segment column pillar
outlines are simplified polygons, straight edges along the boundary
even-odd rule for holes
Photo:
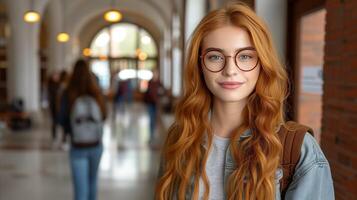
[[[257,14],[264,19],[268,26],[272,34],[272,35],[274,42],[276,48],[282,61],[285,61],[286,47],[286,35],[287,5],[287,1],[285,0],[256,0],[255,3],[255,9]]]
[[[10,30],[7,49],[8,64],[7,71],[7,87],[9,100],[16,98],[21,98],[24,102],[26,111],[37,111],[40,107],[40,80],[39,57],[38,50],[39,52],[39,23],[31,24],[26,23],[23,19],[23,15],[26,10],[30,8],[29,1],[17,0],[7,0],[6,3],[8,14]]]
[[[49,23],[48,24],[49,36],[48,41],[49,45],[48,54],[48,72],[51,73],[56,71],[60,71],[65,68],[64,59],[64,44],[59,43],[57,40],[57,34],[63,31],[61,26],[63,22],[63,15],[61,12],[61,1],[50,1],[47,9],[49,9],[48,15],[48,19]]]

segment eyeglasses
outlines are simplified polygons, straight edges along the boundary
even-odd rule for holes
[[[222,71],[226,65],[227,59],[229,57],[233,57],[235,62],[235,65],[242,71],[247,72],[253,70],[258,64],[258,56],[256,51],[255,48],[251,47],[247,47],[247,48],[240,49],[240,50],[236,52],[234,56],[228,56],[224,55],[221,49],[211,49],[207,51],[202,55],[200,56],[201,60],[201,61],[206,69],[214,73]]]

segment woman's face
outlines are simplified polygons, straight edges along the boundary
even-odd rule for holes
[[[260,72],[260,65],[258,61],[258,56],[251,41],[248,33],[244,29],[234,26],[228,25],[221,28],[214,30],[204,37],[203,42],[202,40],[201,67],[203,72],[206,85],[213,95],[215,100],[219,100],[225,102],[235,102],[247,99],[254,89]],[[223,65],[225,67],[219,72]],[[238,64],[239,68],[237,67],[236,63]]]

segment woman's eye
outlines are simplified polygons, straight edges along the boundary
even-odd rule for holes
[[[211,61],[220,61],[224,59],[220,56],[218,55],[211,55],[207,58]]]
[[[239,55],[239,57],[238,57],[240,61],[244,61],[252,59],[252,56],[248,55]]]

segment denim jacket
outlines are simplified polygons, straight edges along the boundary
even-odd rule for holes
[[[322,151],[314,138],[308,133],[306,133],[301,148],[300,158],[296,166],[292,181],[288,188],[285,196],[285,200],[334,200],[334,188],[329,164]],[[226,155],[224,167],[224,184],[226,184],[229,176],[237,166],[228,148],[226,152]],[[279,181],[283,177],[283,173],[282,169],[278,168],[275,174],[276,193],[275,200],[281,200],[280,187]],[[193,188],[193,178],[191,178],[190,190],[186,193],[186,199],[191,199]],[[240,136],[240,140],[251,136],[251,132],[247,130]],[[222,200],[227,198],[222,197]]]
[[[286,200],[334,200],[334,191],[332,178],[330,168],[328,162],[316,141],[310,133],[306,133],[301,148],[300,158],[296,166],[292,181],[287,190],[285,197]],[[227,180],[230,175],[237,166],[234,161],[228,148],[226,154],[224,174],[224,179]],[[281,200],[280,187],[279,181],[283,177],[283,173],[282,169],[278,168],[275,174],[276,193],[275,200]],[[251,135],[251,131],[247,131],[240,137],[242,139]]]

